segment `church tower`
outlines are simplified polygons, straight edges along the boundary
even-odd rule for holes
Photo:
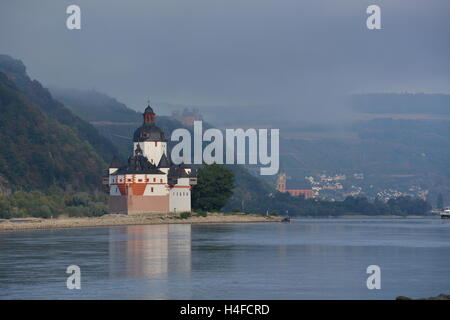
[[[142,150],[143,156],[147,157],[150,162],[155,165],[159,164],[161,159],[163,156],[167,157],[167,143],[165,138],[164,133],[160,128],[156,126],[155,121],[156,115],[150,105],[148,105],[143,114],[143,122],[142,126],[137,129],[134,134],[133,138],[134,152],[139,146]]]
[[[283,193],[286,192],[286,174],[284,173],[280,173],[277,180],[277,188],[276,188],[278,191]]]

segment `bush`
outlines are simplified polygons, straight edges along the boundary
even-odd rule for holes
[[[186,219],[190,217],[191,217],[191,212],[182,212],[179,217],[182,219]]]
[[[216,164],[209,165],[203,165],[198,171],[198,183],[193,187],[192,196],[192,204],[193,208],[211,212],[216,212],[221,210],[227,203],[233,193],[234,185],[234,175],[231,170],[222,165]]]
[[[100,216],[108,213],[107,204],[108,195],[102,193],[66,192],[55,189],[50,189],[45,192],[32,191],[30,192],[19,191],[15,192],[10,195],[0,195],[0,218],[17,218],[22,217],[55,218],[62,214],[66,214],[72,217],[93,216]]]
[[[207,212],[205,211],[198,211],[197,214],[197,216],[202,217],[207,217]]]

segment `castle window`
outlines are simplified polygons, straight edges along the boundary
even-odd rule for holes
[[[163,181],[163,179],[160,179],[161,184]]]
[[[146,178],[146,182],[149,182],[149,178]]]
[[[156,182],[156,178],[153,178],[153,182]]]
[[[154,192],[154,188],[152,186],[151,188],[151,192]]]
[[[142,182],[142,179],[138,179],[138,182]]]
[[[131,182],[131,179],[127,179],[128,182]]]

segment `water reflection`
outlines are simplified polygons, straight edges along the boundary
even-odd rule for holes
[[[171,225],[156,225],[126,226],[115,228],[110,228],[109,241],[109,256],[110,278],[124,277],[131,278],[157,278],[162,279],[166,278],[169,273],[182,273],[189,276],[191,269],[191,226],[187,224],[173,224]]]

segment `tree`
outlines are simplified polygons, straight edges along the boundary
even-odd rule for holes
[[[441,211],[444,207],[444,201],[442,193],[439,193],[439,194],[437,198],[437,209],[441,209]]]
[[[234,183],[234,175],[232,171],[222,165],[214,164],[209,165],[203,165],[203,167],[199,169],[197,177],[198,177],[198,184],[193,188],[192,203],[193,208],[208,211],[217,211],[226,205],[233,193]]]

